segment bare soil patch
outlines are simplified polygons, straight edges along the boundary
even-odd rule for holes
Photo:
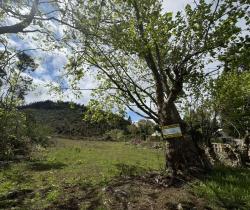
[[[73,210],[83,209],[92,210],[96,209],[123,210],[150,210],[148,209],[157,210],[177,210],[181,209],[186,210],[197,209],[202,210],[211,209],[208,205],[206,201],[194,195],[184,181],[180,180],[175,182],[174,185],[168,186],[166,184],[169,180],[165,178],[165,183],[161,180],[159,175],[153,174],[153,175],[129,177],[120,177],[114,180],[104,187],[90,186],[82,186],[66,187],[65,190],[64,196],[62,196],[48,208],[46,210],[72,209]]]

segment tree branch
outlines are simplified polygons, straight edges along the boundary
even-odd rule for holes
[[[30,13],[24,20],[16,24],[9,26],[4,26],[0,27],[0,34],[15,33],[23,32],[23,30],[31,24],[37,11],[38,6],[39,2],[39,0],[34,0]]]

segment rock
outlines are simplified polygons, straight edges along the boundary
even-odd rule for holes
[[[177,206],[177,209],[179,210],[183,210],[182,204],[180,202]]]

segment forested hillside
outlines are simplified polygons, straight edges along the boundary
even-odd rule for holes
[[[108,131],[112,129],[120,129],[125,130],[130,123],[129,121],[115,115],[113,117],[113,121],[104,120],[97,122],[93,122],[83,119],[83,115],[88,110],[86,106],[68,102],[61,102],[44,101],[40,102],[37,102],[27,105],[20,107],[20,110],[23,110],[27,115],[30,118],[37,123],[42,124],[52,129],[52,134],[64,135],[69,136],[80,136],[84,137],[97,136],[101,135]]]

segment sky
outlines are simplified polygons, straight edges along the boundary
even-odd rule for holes
[[[83,91],[81,98],[75,98],[71,91],[66,91],[62,97],[50,91],[49,83],[56,86],[60,75],[60,71],[63,71],[64,66],[67,62],[66,52],[58,50],[48,51],[36,50],[30,54],[40,58],[39,62],[40,64],[36,71],[32,74],[34,86],[33,90],[28,93],[25,99],[25,103],[30,103],[38,101],[49,100],[54,100],[73,101],[78,103],[87,105],[88,102],[91,98],[91,91]],[[12,35],[9,40],[11,45],[18,50],[22,50],[30,48],[37,48],[36,44],[32,40],[31,36],[25,35],[23,39],[18,38],[16,35]],[[163,0],[163,10],[166,11],[176,12],[184,9],[185,5],[188,3],[192,4],[193,0]],[[86,75],[79,83],[79,87],[82,89],[91,89],[96,87],[96,82],[90,75]],[[52,23],[51,27],[54,29],[59,36],[63,33],[63,29]],[[132,118],[133,121],[137,121],[142,118],[136,114],[132,112],[128,111],[128,115]]]

